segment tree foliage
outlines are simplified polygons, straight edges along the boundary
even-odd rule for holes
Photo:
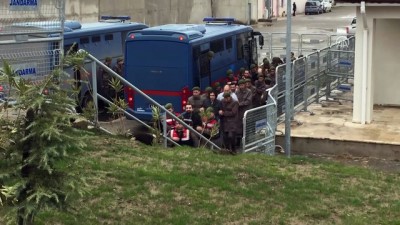
[[[8,63],[4,60],[2,78],[7,81],[9,86],[15,89],[17,94],[16,98],[17,102],[13,109],[18,112],[16,118],[10,119],[1,118],[0,149],[0,204],[9,206],[10,210],[6,218],[9,224],[34,224],[34,218],[40,212],[49,208],[56,208],[62,210],[68,210],[68,197],[76,194],[83,195],[85,188],[85,183],[80,174],[74,174],[66,168],[73,166],[73,156],[84,147],[82,131],[73,128],[72,123],[76,117],[75,110],[76,102],[70,89],[66,89],[64,85],[60,85],[60,81],[65,82],[65,75],[61,68],[57,68],[48,76],[44,78],[42,83],[33,85],[28,81],[19,77]],[[82,68],[85,55],[80,52],[73,54],[69,54],[63,59],[64,65],[74,66],[78,69]]]

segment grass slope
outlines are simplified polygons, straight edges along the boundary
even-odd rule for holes
[[[78,166],[74,170],[83,170],[90,186],[89,194],[80,199],[73,199],[73,204],[77,211],[77,219],[67,213],[48,211],[40,214],[36,220],[37,224],[93,225],[104,224],[297,224],[400,224],[400,174],[389,174],[356,167],[345,166],[340,164],[301,157],[286,158],[282,157],[272,157],[256,154],[249,154],[233,156],[227,155],[218,155],[206,150],[199,150],[179,148],[166,149],[144,146],[131,141],[103,136],[90,136],[88,140],[89,146],[76,162]],[[65,169],[72,169],[66,165]]]

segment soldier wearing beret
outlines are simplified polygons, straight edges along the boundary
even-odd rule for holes
[[[205,88],[204,93],[200,96],[205,100],[203,101],[207,101],[208,98],[209,100],[209,95],[212,91],[213,93],[213,88],[209,86]]]
[[[226,76],[227,74],[226,83],[237,83],[238,79],[238,77],[234,76],[234,74],[232,70],[230,68],[228,71],[227,69]]]
[[[250,90],[246,87],[246,82],[243,78],[242,80],[239,80],[239,89],[236,91],[236,95],[238,99],[239,106],[238,113],[239,114],[237,123],[238,125],[238,130],[237,134],[240,135],[244,134],[243,133],[243,121],[242,119],[244,116],[245,111],[251,109],[252,105],[252,94]]]
[[[190,96],[188,100],[188,104],[192,105],[193,107],[193,111],[197,113],[202,109],[204,109],[205,104],[203,99],[200,94],[200,88],[196,86],[197,87],[193,87],[192,92],[192,96]]]
[[[265,78],[263,74],[259,74],[258,76],[258,80],[255,83],[256,92],[254,97],[253,100],[253,107],[258,107],[265,104],[263,103],[265,102],[261,102],[262,98],[262,96],[267,89],[267,86],[265,82]]]
[[[254,98],[256,93],[256,89],[252,83],[252,80],[251,79],[247,79],[245,80],[246,84],[246,88],[250,90],[252,95],[252,109],[254,106],[253,107]]]
[[[252,83],[256,82],[254,81],[257,80],[258,73],[258,69],[256,65],[257,64],[251,64],[250,68],[250,72]]]
[[[124,70],[124,59],[121,57],[117,59],[117,62],[113,68],[114,71],[121,76],[123,76]]]

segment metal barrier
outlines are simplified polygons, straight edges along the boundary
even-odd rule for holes
[[[314,103],[319,103],[321,98],[325,97],[324,101],[331,100],[331,91],[335,89],[350,78],[354,77],[354,52],[355,40],[353,36],[352,38],[344,40],[333,45],[314,52],[291,62],[292,66],[292,83],[290,100],[291,102],[292,120],[294,120],[294,113],[302,111],[308,112],[308,106]],[[280,65],[276,68],[277,90],[277,110],[278,122],[283,121],[285,110],[285,97],[286,65]]]
[[[252,151],[261,152],[265,153],[269,155],[273,155],[275,151],[275,132],[277,124],[277,104],[276,100],[277,86],[276,84],[275,86],[267,90],[268,94],[267,102],[265,106],[261,106],[253,109],[247,110],[244,115],[243,122],[243,130],[242,145],[242,149],[244,153]]]
[[[272,33],[271,36],[271,54],[270,58],[275,57],[284,58],[286,54],[286,33]],[[300,54],[301,41],[301,37],[300,35],[296,33],[292,33],[291,43],[292,47],[292,51],[295,53]]]
[[[294,52],[296,56],[303,55],[303,56],[308,55],[314,52],[348,40],[350,46],[354,47],[354,38],[349,40],[346,35],[330,34],[326,34],[302,33],[304,34],[296,33],[292,33],[292,39],[291,43],[292,47],[292,52]],[[264,40],[264,44],[263,48],[259,50],[259,59],[265,58],[272,59],[273,57],[277,57],[284,58],[286,54],[286,33],[262,32]],[[348,51],[354,51],[354,49]]]
[[[331,46],[330,45],[330,36],[326,34],[301,34],[301,44],[300,51],[299,55],[306,55],[310,53],[314,52],[320,49]]]

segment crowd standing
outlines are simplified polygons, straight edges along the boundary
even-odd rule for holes
[[[268,97],[267,89],[271,87],[275,84],[275,68],[284,63],[281,59],[276,57],[270,63],[268,59],[263,59],[263,64],[259,67],[253,63],[248,71],[242,67],[237,75],[230,68],[226,73],[226,78],[224,82],[216,82],[210,87],[205,88],[202,95],[202,90],[198,87],[193,87],[192,94],[189,98],[184,112],[179,117],[187,124],[214,143],[233,154],[236,154],[243,135],[243,121],[244,113],[249,109],[265,105]],[[200,140],[198,136],[194,134],[181,124],[167,116],[167,129],[171,139],[180,144],[198,147],[205,146],[204,141]],[[173,109],[172,104],[169,103],[164,106],[169,110]]]

